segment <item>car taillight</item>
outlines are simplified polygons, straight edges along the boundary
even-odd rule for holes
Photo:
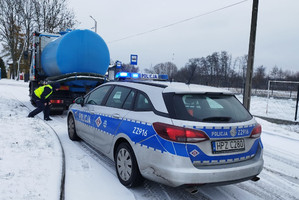
[[[262,128],[260,124],[257,124],[252,131],[250,137],[252,138],[256,138],[260,137],[260,136],[262,132]]]
[[[185,142],[191,143],[195,143],[204,141],[209,139],[205,132],[197,130],[186,128],[176,126],[168,124],[160,123],[161,122],[157,122],[153,123],[153,126],[158,135],[165,139],[177,142],[187,143]]]
[[[65,102],[62,100],[50,100],[50,102],[56,104],[61,104]]]

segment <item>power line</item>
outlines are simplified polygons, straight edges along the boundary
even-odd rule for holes
[[[135,37],[149,33],[163,29],[179,24],[202,17],[208,15],[212,14],[213,13],[218,12],[231,7],[241,4],[249,0],[244,0],[233,4],[227,5],[229,6],[222,7],[218,9],[207,12],[196,16],[192,17],[179,21],[166,25],[156,28],[143,32],[127,36],[123,38],[118,39],[108,42],[108,44],[114,43],[120,41]]]

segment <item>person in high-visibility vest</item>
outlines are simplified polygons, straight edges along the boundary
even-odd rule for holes
[[[48,84],[40,87],[34,90],[34,92],[32,96],[32,98],[36,104],[37,108],[31,112],[29,113],[28,117],[32,118],[36,115],[43,111],[44,115],[44,120],[48,121],[53,120],[49,117],[50,111],[50,97],[53,93],[55,89],[56,91],[59,89],[60,85],[59,83],[55,83],[53,84]]]

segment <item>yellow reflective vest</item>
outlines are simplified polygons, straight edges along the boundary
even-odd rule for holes
[[[53,92],[53,89],[51,85],[47,84],[49,85],[45,85],[40,87],[35,90],[34,91],[35,95],[39,98],[41,98],[41,96],[44,91],[45,87],[49,87],[51,90],[51,92],[46,96],[45,97],[46,100]]]

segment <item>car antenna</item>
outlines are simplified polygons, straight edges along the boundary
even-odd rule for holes
[[[189,78],[186,84],[189,85],[190,85],[192,79],[194,75],[195,69],[196,71],[196,67],[194,67],[190,77]]]

